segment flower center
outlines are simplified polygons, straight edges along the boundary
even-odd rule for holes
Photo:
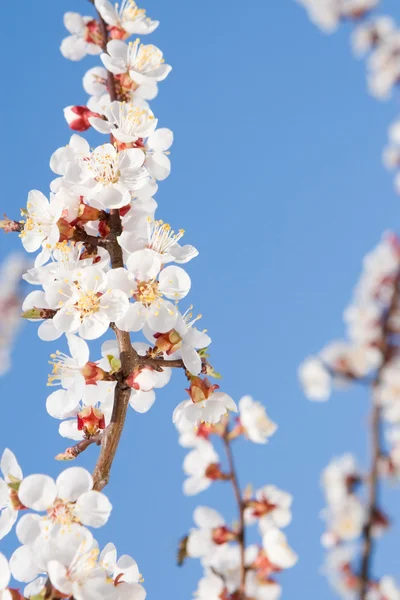
[[[104,185],[113,184],[117,183],[120,177],[120,174],[117,155],[113,156],[107,152],[103,153],[94,151],[90,159],[90,169],[94,171],[94,175],[93,176],[96,181]]]
[[[148,222],[148,248],[149,248],[160,254],[167,253],[169,249],[179,242],[185,233],[183,229],[180,229],[176,234],[175,232],[168,223],[165,223],[161,220],[153,221],[153,223],[149,217]]]
[[[91,315],[99,311],[100,307],[100,297],[99,293],[92,291],[81,294],[81,295],[76,304],[77,309],[78,309],[83,317]]]
[[[54,524],[65,525],[69,526],[80,521],[75,517],[73,510],[73,503],[65,503],[61,500],[57,499],[54,503],[52,507],[47,510],[47,515],[49,520],[51,520]]]
[[[88,43],[96,44],[101,46],[103,42],[103,39],[98,22],[94,19],[87,23],[85,28],[84,35],[84,40]]]
[[[68,375],[81,370],[73,361],[70,357],[63,353],[58,350],[49,356],[54,360],[49,361],[49,364],[52,365],[52,373],[48,375],[48,379],[47,386],[59,385],[63,376]]]
[[[158,289],[158,281],[144,281],[137,284],[137,291],[134,295],[135,300],[139,301],[146,306],[149,306],[158,300],[162,296]]]
[[[164,61],[161,50],[160,50],[155,46],[150,44],[146,45],[140,44],[140,40],[136,39],[134,43],[130,42],[128,52],[128,63],[134,70],[144,74],[152,71],[158,68]]]

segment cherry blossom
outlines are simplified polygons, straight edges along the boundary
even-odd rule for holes
[[[252,399],[251,396],[243,396],[239,402],[240,423],[244,430],[245,434],[249,440],[255,443],[266,443],[271,436],[277,431],[277,425],[267,417],[265,408],[262,404]]]
[[[129,103],[123,103],[118,101],[114,101],[107,106],[104,113],[106,120],[96,117],[89,117],[90,124],[98,131],[105,134],[112,134],[119,142],[130,143],[136,142],[139,138],[146,138],[152,134],[156,128],[157,124],[157,120],[150,109],[145,108]]]
[[[4,479],[0,478],[0,540],[10,532],[18,517],[19,511],[26,508],[19,498],[19,489],[23,476],[22,471],[12,451],[6,448],[1,456],[0,466]]]
[[[98,267],[92,266],[81,270],[74,281],[67,281],[44,284],[45,296],[48,306],[57,310],[52,322],[55,329],[61,332],[73,333],[78,331],[80,336],[86,339],[94,339],[103,335],[108,328],[111,321],[115,321],[123,316],[128,309],[129,304],[126,295],[120,290],[110,290],[107,275]]]
[[[102,37],[96,20],[89,16],[82,16],[78,13],[72,12],[67,12],[64,16],[64,25],[71,35],[67,37],[62,41],[60,49],[63,56],[69,60],[78,61],[88,54],[93,55],[100,54],[101,50]]]
[[[140,40],[138,39],[134,42],[126,43],[119,40],[111,40],[107,45],[107,53],[101,53],[101,59],[106,69],[116,75],[128,73],[131,79],[138,85],[148,82],[165,80],[172,68],[170,65],[165,64],[162,52],[156,46],[140,44]]]
[[[159,21],[154,21],[147,17],[144,9],[139,9],[134,0],[123,0],[119,6],[116,2],[115,6],[109,0],[95,0],[95,5],[104,20],[111,28],[111,33],[112,37],[125,37],[124,32],[126,32],[126,36],[134,34],[149,34],[155,31],[159,24]]]
[[[93,480],[89,472],[80,467],[72,467],[62,472],[55,481],[47,475],[30,475],[23,480],[18,491],[21,501],[26,507],[38,512],[46,511],[47,515],[42,517],[47,529],[57,525],[69,525],[76,522],[93,527],[101,527],[107,522],[112,508],[108,499],[103,493],[93,490]],[[30,534],[31,543],[41,533],[38,526],[36,531],[32,530]],[[23,519],[30,519],[30,514]],[[21,528],[25,522],[21,520]]]
[[[0,553],[0,600],[12,600],[12,595],[8,588],[9,582],[10,584],[11,575],[7,559],[4,555]]]

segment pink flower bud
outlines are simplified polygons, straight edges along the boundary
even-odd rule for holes
[[[67,122],[71,129],[82,132],[88,130],[91,126],[89,121],[89,117],[97,117],[101,118],[101,115],[92,112],[85,106],[67,106],[64,110],[64,116]]]
[[[86,407],[77,415],[78,427],[78,431],[82,431],[89,436],[92,436],[98,433],[100,430],[105,429],[105,421],[104,414],[98,409],[92,406]]]

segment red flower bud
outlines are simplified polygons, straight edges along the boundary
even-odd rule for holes
[[[105,429],[105,421],[104,414],[98,409],[92,406],[84,408],[77,416],[78,428],[79,431],[84,431],[84,433],[90,437],[98,433],[100,430]]]
[[[89,121],[89,117],[102,117],[97,113],[91,111],[85,106],[67,106],[64,110],[64,116],[67,122],[71,129],[82,132],[88,130],[91,126]]]

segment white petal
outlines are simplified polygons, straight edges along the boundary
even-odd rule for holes
[[[16,580],[24,582],[29,582],[35,578],[36,576],[40,574],[37,567],[34,563],[30,547],[25,545],[20,547],[12,554],[10,561],[10,569],[13,576]]]
[[[56,484],[52,478],[46,475],[41,475],[31,475],[23,479],[18,492],[19,500],[27,507],[37,511],[44,511],[52,505],[57,496]]]
[[[191,281],[189,276],[183,268],[175,266],[168,266],[160,273],[159,280],[159,288],[167,298],[175,300],[184,298],[189,292],[191,285]]]
[[[206,528],[210,529],[222,526],[225,524],[224,518],[217,511],[212,508],[205,506],[198,506],[195,510],[193,516],[194,521],[199,528]]]
[[[0,539],[3,539],[11,530],[18,517],[18,512],[7,506],[0,514]]]
[[[10,475],[18,480],[22,480],[23,476],[22,471],[13,452],[7,448],[3,452],[0,465],[1,469],[6,481],[10,482]]]
[[[148,137],[147,144],[150,148],[157,152],[164,152],[169,149],[173,142],[173,133],[170,129],[166,128],[160,128]]]
[[[64,419],[76,415],[79,405],[80,397],[77,395],[66,390],[59,389],[48,396],[46,402],[46,409],[50,416],[57,419]]]
[[[40,526],[41,518],[39,515],[33,514],[24,514],[20,520],[17,525],[16,530],[17,537],[21,544],[28,544],[32,543],[39,537],[41,530]]]
[[[75,513],[83,524],[89,526],[97,528],[103,526],[107,521],[111,512],[112,506],[110,502],[106,496],[100,492],[94,491],[89,491],[78,498],[75,507]]]
[[[183,361],[186,367],[191,374],[196,376],[200,374],[202,367],[202,362],[200,357],[197,351],[191,346],[187,344],[183,344],[181,349],[181,353]]]
[[[66,334],[69,349],[72,357],[77,361],[79,366],[82,367],[89,361],[89,347],[87,343],[83,339],[71,334]]]
[[[91,474],[85,469],[81,467],[71,467],[62,472],[58,477],[56,481],[58,498],[71,502],[75,502],[83,494],[91,490],[93,486],[93,480]]]
[[[8,587],[10,580],[11,575],[7,559],[4,555],[0,553],[0,595],[2,590],[4,590]]]
[[[52,319],[48,319],[41,323],[38,329],[38,334],[39,338],[43,341],[53,341],[60,338],[62,336],[63,332],[55,327]]]
[[[148,391],[132,390],[130,398],[130,404],[134,410],[140,413],[144,413],[148,411],[154,403],[156,396],[154,390]]]

